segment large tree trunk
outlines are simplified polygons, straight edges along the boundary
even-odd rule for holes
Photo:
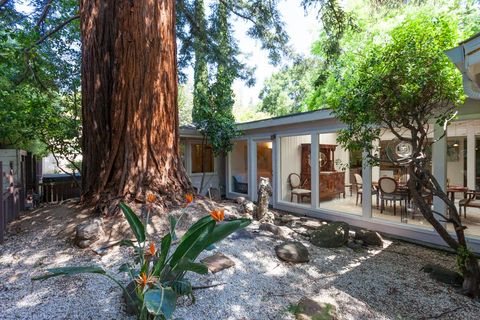
[[[167,0],[104,0],[81,0],[80,7],[82,44],[83,169],[82,174],[83,200],[111,213],[118,199],[143,200],[146,192],[152,192],[160,196],[163,204],[173,202],[191,187],[180,159],[178,146],[177,73],[175,23],[175,1]]]

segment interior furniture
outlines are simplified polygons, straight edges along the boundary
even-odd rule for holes
[[[248,183],[246,178],[245,175],[233,175],[233,191],[238,193],[247,194],[248,194]]]
[[[291,192],[291,197],[290,202],[293,202],[293,196],[296,196],[297,203],[302,202],[303,204],[303,198],[306,197],[310,198],[311,196],[311,190],[308,189],[304,187],[305,180],[304,182],[299,175],[295,173],[291,173],[288,177],[288,182],[290,186]]]
[[[406,202],[405,203],[405,211],[408,199],[408,192],[399,189],[397,181],[395,179],[388,177],[383,177],[378,180],[379,193],[381,204],[381,212],[382,214],[385,206],[385,201],[393,201],[394,215],[396,215],[396,202],[398,201],[401,207],[402,201]],[[401,209],[402,211],[402,206]]]
[[[342,171],[336,171],[334,164],[334,154],[337,145],[327,144],[319,144],[319,196],[320,200],[333,198],[342,194],[345,198],[345,173]],[[311,144],[301,144],[301,171],[300,176],[302,181],[304,181],[304,189],[311,189]]]
[[[356,204],[357,206],[360,198],[360,203],[362,203],[363,184],[363,180],[361,175],[357,173],[354,173],[353,178],[354,176],[354,184],[357,196],[356,197]],[[372,187],[371,195],[376,195],[376,199],[377,207],[378,208],[379,201],[378,194],[379,193],[377,188]]]
[[[459,205],[459,213],[461,217],[462,207],[463,205],[464,211],[464,218],[466,218],[466,208],[469,207],[480,208],[480,191],[470,190],[466,193],[467,197],[464,199],[460,200]]]

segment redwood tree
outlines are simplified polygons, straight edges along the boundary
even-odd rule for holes
[[[142,200],[147,192],[158,194],[165,204],[174,202],[191,187],[180,159],[178,145],[177,76],[175,24],[175,1],[162,0],[158,1],[137,0],[133,1],[103,1],[81,0],[80,6],[82,45],[82,93],[83,125],[83,200],[94,205],[104,213],[112,213],[119,199]]]

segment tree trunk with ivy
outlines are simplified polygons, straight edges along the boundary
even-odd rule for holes
[[[83,143],[82,198],[86,203],[94,205],[104,213],[110,214],[116,211],[116,204],[121,200],[143,200],[147,192],[158,195],[164,206],[175,203],[191,186],[181,162],[178,145],[177,74],[175,23],[175,1],[156,1],[100,1],[82,0],[80,4],[82,42],[82,87]]]
[[[480,297],[480,270],[477,258],[468,249],[464,231],[467,227],[462,224],[458,211],[454,203],[449,198],[436,179],[426,167],[424,161],[414,158],[408,167],[410,178],[408,185],[411,195],[415,204],[424,217],[434,228],[442,238],[457,254],[457,266],[464,279],[462,291],[467,295],[476,298]],[[423,190],[429,190],[428,197],[437,197],[446,205],[448,213],[443,213],[432,210],[431,206],[428,202]],[[456,237],[452,237],[445,227],[439,219],[452,224]],[[420,154],[420,151],[415,154]]]

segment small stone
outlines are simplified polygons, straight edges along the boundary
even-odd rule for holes
[[[317,319],[328,320],[337,320],[336,307],[331,304],[318,301],[307,297],[302,297],[297,304],[299,312],[295,314],[297,320],[313,320]]]
[[[235,201],[235,203],[239,204],[243,204],[246,200],[246,198],[244,197],[236,197],[234,201]]]
[[[77,246],[83,249],[87,248],[94,242],[91,240],[80,240],[78,241],[77,242]]]
[[[288,239],[290,238],[292,233],[294,231],[284,226],[277,226],[271,223],[263,223],[259,225],[259,230],[261,230],[268,231],[279,237],[283,239]]]
[[[221,253],[217,253],[204,259],[200,261],[205,264],[209,270],[213,273],[216,273],[223,270],[234,266],[235,262],[226,256]]]
[[[284,261],[298,263],[309,262],[309,254],[308,250],[301,242],[295,241],[291,241],[289,242],[285,242],[275,247],[275,251],[278,258]]]
[[[243,229],[240,229],[238,230],[229,236],[229,238],[233,240],[248,239],[253,239],[254,237],[252,233],[247,230]]]
[[[282,215],[280,216],[280,220],[281,222],[286,224],[293,221],[297,221],[301,219],[300,218],[296,216],[289,214],[285,214],[287,215]]]
[[[99,239],[104,235],[103,225],[101,219],[92,219],[88,221],[82,223],[76,226],[75,231],[76,229],[75,243],[81,248],[86,248]]]
[[[241,210],[244,214],[253,215],[253,214],[255,211],[256,207],[254,203],[248,200],[245,200],[241,205]]]
[[[320,247],[329,248],[340,247],[348,242],[349,230],[349,225],[344,222],[332,222],[321,226],[313,232],[310,240],[312,244]]]
[[[355,234],[355,240],[362,241],[366,244],[368,245],[375,246],[383,246],[383,240],[379,233],[373,231],[361,229],[362,230],[358,230]]]
[[[322,226],[323,225],[321,221],[315,220],[306,220],[308,221],[301,222],[301,225],[307,229],[314,230],[315,230]]]

